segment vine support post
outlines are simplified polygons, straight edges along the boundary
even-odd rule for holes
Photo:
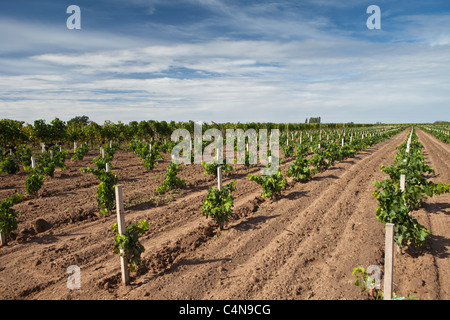
[[[110,165],[111,164],[107,163],[105,165],[106,172],[110,172]]]
[[[6,235],[2,232],[0,232],[0,246],[5,246],[7,244],[6,239]]]
[[[386,223],[385,228],[385,254],[384,277],[384,300],[392,300],[393,284],[393,275],[394,253],[394,224],[390,223]]]
[[[405,174],[401,174],[400,177],[400,188],[402,192],[405,192],[406,178]]]
[[[218,166],[217,169],[218,185],[218,190],[221,191],[222,191],[222,167]]]
[[[122,185],[116,185],[115,189],[116,203],[117,219],[118,231],[120,235],[123,235],[126,231],[125,221],[124,216],[123,193],[122,189]],[[122,282],[124,285],[128,285],[130,280],[129,277],[129,271],[127,265],[127,261],[126,257],[120,256],[121,271],[122,277]],[[120,250],[121,254],[124,250]]]

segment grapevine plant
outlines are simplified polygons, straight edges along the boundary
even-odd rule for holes
[[[171,162],[168,167],[166,171],[165,178],[164,182],[159,186],[156,189],[157,192],[162,194],[168,191],[169,190],[173,190],[177,188],[182,188],[186,187],[186,181],[181,179],[177,176],[178,170],[180,170],[182,165],[178,165],[173,162]]]
[[[143,246],[139,241],[139,236],[149,229],[149,225],[146,220],[142,220],[136,224],[131,224],[126,227],[126,232],[120,236],[117,223],[114,224],[111,228],[114,234],[114,242],[113,251],[123,257],[127,259],[128,267],[130,271],[134,271],[141,266],[142,261],[141,259],[141,255],[145,250]]]
[[[8,154],[6,157],[7,158],[3,161],[0,161],[0,172],[4,172],[8,174],[13,174],[17,173],[20,169],[20,168],[17,162],[14,158],[14,157]]]
[[[229,171],[231,171],[233,170],[233,166],[229,164],[223,163],[224,164],[219,164],[214,161],[207,163],[203,161],[202,162],[201,164],[205,170],[204,171],[205,174],[208,174],[217,176],[217,168],[220,167],[222,168],[222,173],[224,174]]]
[[[30,170],[31,168],[32,162],[31,164],[32,151],[31,147],[27,145],[21,145],[18,147],[17,154],[16,152],[18,161],[22,163],[24,170]]]
[[[76,148],[75,151],[74,155],[71,157],[71,161],[78,160],[83,160],[86,155],[88,154],[89,150],[88,146],[89,145],[85,144],[80,147]]]
[[[151,170],[157,165],[159,160],[165,158],[159,152],[160,145],[156,142],[155,145],[146,144],[137,139],[130,142],[129,149],[140,157],[144,166],[147,170]]]
[[[220,230],[223,230],[224,223],[228,221],[229,216],[231,216],[233,211],[234,198],[231,193],[236,190],[236,181],[233,182],[223,187],[221,191],[215,187],[211,187],[208,191],[207,195],[203,202],[202,207],[202,215],[212,218],[215,224],[218,225]]]
[[[17,222],[18,212],[11,208],[12,206],[18,203],[22,200],[22,194],[16,194],[18,195],[8,197],[0,202],[0,232],[6,235],[10,234],[13,231],[17,229]]]
[[[26,193],[34,197],[38,197],[38,191],[42,188],[45,176],[45,175],[39,173],[37,169],[38,168],[33,168],[30,172],[26,180],[25,185],[25,189]]]
[[[257,164],[256,158],[254,154],[248,151],[245,151],[244,155],[240,158],[238,163],[242,163],[248,170],[251,167],[256,166],[256,162]]]
[[[436,184],[431,181],[427,181],[424,175],[434,173],[434,170],[425,163],[425,158],[422,151],[423,145],[419,142],[415,133],[412,133],[409,152],[406,152],[407,144],[405,143],[398,147],[399,152],[396,154],[394,164],[390,166],[381,166],[381,171],[389,175],[390,178],[385,179],[382,181],[373,181],[374,186],[378,189],[373,191],[373,195],[378,201],[378,206],[376,212],[377,219],[383,223],[393,223],[395,226],[395,234],[394,239],[400,247],[409,245],[420,246],[424,244],[430,231],[423,226],[415,219],[411,216],[411,212],[421,206],[424,195],[431,196],[450,192],[450,185],[441,183]],[[400,175],[405,174],[405,191],[400,190]]]
[[[281,194],[282,188],[286,185],[287,181],[283,178],[281,168],[278,168],[278,170],[275,174],[271,175],[254,176],[250,173],[248,176],[249,179],[261,185],[263,191],[261,196],[264,198],[271,198]]]
[[[81,172],[86,173],[91,173],[95,175],[100,181],[100,183],[97,192],[97,203],[100,210],[99,215],[103,216],[107,215],[111,213],[114,207],[115,199],[115,186],[118,182],[118,177],[110,171],[106,171],[106,163],[110,163],[111,158],[109,155],[105,155],[105,157],[99,156],[98,158],[94,158],[93,161],[96,166],[96,168],[85,167],[80,169]]]
[[[25,192],[33,197],[37,197],[39,191],[43,185],[45,177],[53,177],[56,166],[64,170],[66,168],[65,164],[65,160],[69,151],[60,152],[58,147],[54,149],[52,149],[53,155],[53,159],[49,152],[43,153],[41,157],[36,160],[36,167],[31,169],[29,174],[25,182]]]
[[[309,160],[302,154],[297,154],[295,159],[294,161],[289,167],[286,175],[289,177],[293,177],[296,181],[305,182],[311,179],[314,173],[314,169],[312,169],[309,165]]]

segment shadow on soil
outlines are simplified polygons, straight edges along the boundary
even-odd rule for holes
[[[450,203],[422,203],[422,206],[428,213],[433,214],[442,214],[449,215],[450,213]]]
[[[430,234],[427,239],[427,241],[425,245],[418,247],[411,246],[406,249],[405,252],[414,258],[428,254],[432,254],[435,258],[444,259],[450,257],[450,239],[446,238],[442,236]]]
[[[252,216],[245,220],[232,227],[240,231],[246,231],[254,229],[260,229],[259,225],[269,220],[281,216],[279,215],[273,215],[269,216]]]
[[[325,176],[316,176],[311,179],[315,180],[320,181],[327,179],[338,179],[340,178],[335,175],[329,175]]]

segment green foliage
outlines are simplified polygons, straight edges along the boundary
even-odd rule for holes
[[[342,160],[342,155],[340,152],[340,147],[334,142],[329,142],[324,144],[324,145],[326,149],[324,153],[324,158],[327,159],[327,167],[334,165],[335,161],[339,161]]]
[[[384,300],[384,292],[380,289],[375,287],[375,279],[370,277],[370,275],[366,272],[365,268],[359,266],[354,268],[352,274],[355,278],[354,285],[358,287],[363,291],[368,291],[371,296],[377,300]],[[403,300],[403,297],[393,292],[392,295],[392,300]],[[407,300],[420,300],[414,295],[409,294]]]
[[[17,156],[17,160],[22,163],[24,170],[30,170],[31,168],[32,162],[31,164],[32,151],[31,147],[27,145],[20,145],[17,150],[16,154]]]
[[[410,211],[406,204],[406,193],[403,193],[400,189],[399,183],[393,183],[388,179],[381,181],[374,181],[373,183],[377,190],[373,191],[373,195],[378,201],[378,206],[376,210],[376,214],[377,220],[385,224],[388,223],[393,223],[395,227],[394,241],[400,246],[411,245],[420,246],[424,244],[426,239],[426,237],[431,233],[415,219],[412,218],[409,214]]]
[[[18,212],[11,208],[12,206],[18,203],[22,200],[22,194],[16,194],[18,195],[8,197],[0,202],[0,232],[6,235],[13,231],[17,229],[17,222]]]
[[[383,223],[393,223],[395,226],[395,241],[400,246],[410,245],[419,246],[424,244],[430,231],[423,226],[415,219],[411,217],[410,213],[421,206],[424,195],[430,196],[437,195],[449,192],[450,185],[441,183],[436,184],[431,181],[427,181],[424,175],[434,173],[434,170],[425,163],[425,158],[422,151],[423,146],[419,142],[413,131],[409,152],[406,152],[406,142],[398,147],[399,151],[396,155],[394,164],[389,166],[381,166],[381,171],[388,174],[391,177],[382,181],[373,181],[374,186],[378,189],[373,191],[373,195],[378,201],[378,206],[376,212],[376,216],[379,221]],[[405,191],[400,190],[400,175],[405,174]]]
[[[62,142],[66,136],[66,126],[64,122],[57,118],[55,118],[50,124],[46,124],[46,121],[41,119],[34,121],[34,125],[32,129],[32,134],[35,140],[41,141],[50,146],[55,144],[57,142]]]
[[[165,178],[164,182],[159,186],[156,189],[157,192],[162,194],[168,191],[169,190],[173,190],[177,188],[184,188],[186,185],[186,181],[181,179],[177,176],[178,170],[180,170],[182,165],[178,165],[172,162],[171,162],[168,167],[166,171]]]
[[[118,152],[119,148],[119,145],[114,143],[110,143],[112,144],[107,144],[106,148],[104,148],[105,152],[105,156],[106,158],[110,158],[112,160],[117,150]]]
[[[284,157],[289,157],[293,155],[294,151],[294,145],[292,144],[293,143],[289,144],[285,143],[287,144],[282,144],[281,149],[282,147],[283,154],[286,156]]]
[[[222,168],[222,174],[224,174],[228,172],[233,170],[233,166],[229,164],[223,163],[224,164],[219,164],[214,161],[207,163],[203,161],[202,162],[201,164],[205,170],[204,171],[205,174],[209,174],[213,175],[217,177],[217,168],[220,167]]]
[[[77,147],[74,154],[71,158],[71,161],[78,160],[83,160],[86,155],[88,154],[89,150],[89,149],[87,144],[83,144],[81,147]]]
[[[249,179],[261,185],[263,191],[261,196],[264,198],[269,198],[274,197],[281,194],[282,189],[285,185],[288,182],[283,178],[281,168],[278,168],[278,170],[275,174],[271,175],[254,176],[250,173],[248,176]]]
[[[106,163],[110,163],[109,161],[111,160],[110,156],[105,155],[105,157],[99,156],[98,158],[94,158],[93,161],[97,168],[84,167],[80,169],[81,172],[86,173],[90,173],[96,176],[100,181],[99,186],[97,190],[97,204],[100,209],[99,214],[100,216],[104,216],[110,214],[114,208],[115,198],[115,186],[118,182],[118,177],[111,172],[112,171],[106,172]]]
[[[25,130],[24,131],[23,121],[19,121],[7,119],[2,119],[0,122],[0,147],[3,151],[12,148],[12,149],[20,144],[28,142],[28,137]]]
[[[25,185],[25,189],[26,193],[34,197],[37,197],[39,191],[43,184],[45,176],[42,173],[41,175],[37,172],[36,168],[35,168],[30,171],[30,172],[26,180]]]
[[[122,235],[119,234],[118,227],[115,223],[111,228],[114,234],[114,244],[113,249],[114,253],[118,254],[123,257],[127,259],[128,267],[130,271],[134,271],[141,266],[142,261],[141,259],[141,255],[145,250],[141,243],[139,241],[139,236],[149,229],[149,225],[146,220],[142,220],[136,224],[131,224],[126,227],[126,232]]]
[[[20,168],[17,162],[14,158],[14,157],[8,154],[6,157],[7,158],[3,161],[0,161],[0,172],[4,172],[8,174],[13,174],[17,173],[20,169]]]
[[[164,159],[164,156],[160,155],[159,151],[160,149],[160,144],[156,143],[152,145],[144,143],[137,139],[130,142],[129,149],[136,154],[141,157],[142,162],[144,166],[147,170],[151,170],[158,164],[158,160]]]
[[[347,158],[351,158],[355,156],[356,151],[353,149],[351,145],[347,144],[343,145],[340,150],[341,158],[343,159]]]
[[[314,171],[309,165],[309,160],[302,154],[298,154],[295,159],[293,163],[290,165],[286,174],[289,177],[293,177],[297,181],[305,182],[311,179],[314,173]]]
[[[326,159],[325,155],[326,155],[324,151],[320,149],[316,151],[316,152],[312,157],[311,155],[310,164],[315,168],[316,172],[320,172],[325,170],[330,166]]]
[[[49,151],[44,153],[42,153],[41,157],[37,159],[36,158],[36,163],[37,167],[35,168],[38,173],[42,175],[45,175],[50,177],[54,177],[54,172],[56,168],[56,163],[51,159]]]
[[[234,199],[231,193],[236,190],[236,181],[235,181],[223,187],[221,191],[215,187],[211,187],[208,191],[207,195],[203,202],[202,207],[202,215],[207,216],[213,219],[216,225],[222,230],[224,224],[232,214],[233,210]]]
[[[358,287],[363,291],[364,291],[368,290],[371,295],[377,300],[382,300],[383,298],[383,293],[380,289],[376,288],[375,287],[375,279],[371,278],[369,274],[365,271],[365,268],[358,266],[353,269],[352,275],[355,276],[355,280],[354,285]]]
[[[103,171],[99,178],[101,182],[100,183],[97,192],[97,203],[100,210],[99,215],[102,216],[109,215],[112,211],[114,207],[115,199],[115,186],[118,182],[118,177],[111,172]]]
[[[252,152],[246,151],[244,151],[243,155],[236,161],[237,163],[242,164],[247,168],[253,167],[256,166],[257,160],[255,156]]]
[[[162,159],[160,160],[164,159],[164,156],[160,155],[157,149],[156,148],[152,148],[148,153],[147,152],[143,158],[142,156],[142,162],[144,166],[147,170],[152,170],[158,163],[158,161],[156,160]]]
[[[63,170],[67,169],[66,168],[65,161],[69,153],[69,151],[65,150],[62,151],[61,152],[59,147],[54,146],[49,149],[53,152],[52,160],[49,153],[51,152],[47,153],[50,160],[54,163],[55,167],[57,167]]]

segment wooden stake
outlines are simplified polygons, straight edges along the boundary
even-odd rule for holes
[[[221,191],[222,191],[222,167],[218,166],[220,167],[217,167],[218,184],[218,190]]]
[[[390,223],[386,223],[385,228],[385,250],[384,283],[384,300],[392,300],[393,284],[393,275],[394,253],[394,224]]]
[[[400,177],[400,188],[402,192],[405,192],[405,186],[406,176],[403,174],[401,174]]]
[[[106,172],[110,172],[110,164],[108,163],[106,163],[105,168],[106,166],[105,170],[106,168]]]
[[[122,185],[116,185],[115,190],[116,200],[117,222],[119,234],[122,235],[126,232],[126,228],[125,224],[124,213],[123,196]],[[127,259],[121,256],[120,259],[122,279],[122,283],[125,285],[129,285],[129,271],[127,265]],[[121,249],[121,254],[123,251]]]
[[[0,232],[0,246],[6,246],[7,242],[6,241],[6,237],[4,233]]]

